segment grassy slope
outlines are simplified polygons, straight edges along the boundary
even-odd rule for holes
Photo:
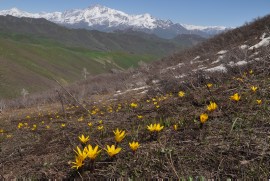
[[[52,77],[58,79],[64,84],[76,81],[82,78],[81,70],[85,67],[91,75],[94,75],[107,72],[112,68],[124,69],[132,66],[136,66],[140,60],[147,62],[154,60],[156,56],[148,55],[139,55],[121,52],[105,52],[89,50],[82,48],[74,48],[66,47],[58,43],[51,40],[40,38],[30,38],[26,36],[16,35],[10,37],[0,37],[0,46],[1,80],[1,84],[6,86],[0,86],[0,97],[14,97],[19,95],[22,88],[25,88],[31,92],[38,91],[51,87],[55,84],[50,79]]]
[[[268,130],[270,125],[268,112],[269,94],[268,88],[269,84],[269,74],[254,67],[250,67],[255,71],[251,74],[236,74],[236,76],[244,80],[242,82],[232,77],[215,82],[212,88],[208,90],[205,85],[191,88],[185,90],[186,96],[181,98],[177,96],[177,92],[141,98],[130,95],[123,101],[94,105],[90,101],[87,107],[90,113],[71,105],[66,105],[66,110],[68,114],[66,120],[59,106],[50,105],[39,110],[32,108],[8,112],[9,119],[1,122],[0,127],[5,132],[0,135],[2,151],[0,159],[4,164],[0,166],[4,173],[4,177],[8,178],[13,170],[12,176],[35,179],[64,178],[69,179],[80,178],[80,175],[85,178],[89,177],[98,179],[116,177],[172,178],[176,179],[200,176],[208,178],[240,178],[245,179],[258,178],[265,179],[269,174],[269,134]],[[74,159],[75,152],[73,151],[79,143],[78,136],[82,134],[90,135],[90,144],[97,145],[102,148],[115,143],[113,132],[117,128],[127,130],[127,135],[119,145],[122,149],[115,159],[110,159],[104,149],[95,164],[95,171],[91,171],[86,161],[83,170],[79,170],[80,174],[75,170],[71,168],[71,163]],[[147,125],[158,122],[165,126],[159,134],[158,139],[147,131]],[[140,141],[140,147],[135,155],[131,151],[127,143],[133,140]],[[200,130],[199,115],[205,111],[210,115],[208,120]],[[213,99],[218,105],[218,109],[212,112],[207,112],[206,107]],[[230,96],[237,92],[241,94],[241,100],[237,102],[229,100]],[[257,85],[259,89],[255,94],[249,89],[250,85]],[[134,109],[129,106],[131,102],[136,102],[139,106]],[[104,133],[98,130],[99,125],[104,125]],[[255,99],[262,99],[263,103],[259,106]],[[174,124],[178,124],[178,130],[173,129]],[[138,119],[137,115],[142,115],[144,119]],[[37,129],[32,131],[33,125],[37,125]],[[20,123],[24,124],[20,129],[17,127]],[[93,124],[90,129],[88,125],[89,121]],[[156,109],[156,101],[160,107]],[[103,119],[103,123],[98,122]],[[64,122],[65,127],[61,127]]]
[[[217,179],[266,180],[270,174],[270,146],[270,134],[269,105],[270,68],[269,45],[242,55],[243,50],[239,52],[239,46],[245,43],[250,46],[260,42],[259,37],[268,29],[270,17],[265,21],[261,21],[237,30],[227,33],[209,41],[204,46],[192,49],[188,60],[197,55],[205,48],[205,52],[210,53],[216,56],[216,52],[224,48],[234,52],[228,61],[235,59],[241,60],[245,59],[251,61],[247,66],[233,68],[225,74],[218,73],[210,74],[204,77],[203,73],[190,76],[182,83],[173,79],[174,86],[163,84],[159,85],[156,93],[138,94],[134,92],[121,96],[116,100],[108,95],[97,95],[98,99],[108,100],[94,105],[93,99],[86,98],[84,103],[89,112],[73,105],[65,105],[67,113],[66,119],[61,109],[61,105],[46,105],[40,109],[33,107],[20,110],[9,110],[1,117],[0,128],[1,153],[0,157],[2,174],[7,180],[14,176],[20,178],[43,179],[56,178],[67,179],[94,178],[98,179],[113,178],[171,178],[176,179],[202,176],[206,178]],[[97,145],[103,149],[109,144],[115,144],[113,131],[117,128],[127,130],[127,135],[119,145],[123,149],[114,159],[110,159],[105,150],[103,150],[95,163],[95,170],[90,171],[89,161],[85,162],[84,169],[78,171],[71,168],[71,163],[74,159],[76,146],[81,146],[77,137],[82,134],[90,135],[90,144]],[[151,123],[161,123],[164,127],[157,137],[148,131],[146,126]],[[137,153],[133,154],[129,147],[128,143],[133,140],[141,142]],[[210,101],[217,102],[218,108],[211,112],[206,109]],[[207,113],[209,117],[202,127],[199,122],[201,113]],[[236,93],[240,93],[241,97],[240,101],[234,101],[229,98]],[[185,91],[185,97],[178,97],[178,91]],[[137,102],[138,108],[129,107],[131,102]],[[258,91],[252,91],[250,86],[258,86]],[[210,89],[206,87],[206,83],[214,83]],[[97,130],[100,125],[104,125],[104,131]],[[178,130],[173,129],[174,124],[178,124]],[[33,125],[37,125],[36,130],[32,130]],[[24,124],[21,128],[17,128],[20,123]],[[259,105],[256,100],[263,100]],[[89,128],[88,122],[94,124]],[[144,116],[139,120],[138,115]],[[216,42],[220,47],[214,46]],[[254,56],[254,51],[259,53]],[[263,25],[258,27],[258,23]],[[99,120],[103,120],[102,124]]]

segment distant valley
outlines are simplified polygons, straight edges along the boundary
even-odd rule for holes
[[[0,61],[1,65],[0,72],[0,96],[6,98],[16,97],[20,95],[23,88],[27,89],[30,93],[44,90],[54,87],[55,83],[52,78],[59,80],[64,86],[78,80],[83,79],[82,73],[83,69],[87,70],[87,76],[94,76],[98,74],[124,70],[130,67],[136,67],[140,61],[148,63],[160,59],[164,56],[180,50],[194,45],[205,40],[205,39],[197,35],[180,35],[172,39],[163,39],[151,34],[130,30],[120,30],[112,33],[108,33],[92,30],[92,31],[81,29],[69,29],[58,25],[44,19],[26,18],[19,18],[7,15],[8,16],[0,16]]]

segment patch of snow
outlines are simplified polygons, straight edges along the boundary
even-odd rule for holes
[[[268,35],[264,32],[261,36],[260,38],[261,40],[266,39],[264,38]]]
[[[161,81],[157,80],[152,80],[152,83],[155,84],[159,83]]]
[[[227,71],[226,67],[222,64],[221,65],[211,68],[205,70],[205,71],[212,72],[227,72]]]
[[[148,90],[144,90],[144,91],[137,93],[140,94],[145,94],[149,91]]]
[[[190,64],[196,63],[195,60],[200,59],[200,56],[196,56],[195,58],[190,61]]]
[[[240,66],[244,65],[248,63],[247,61],[241,60],[243,61],[239,61],[235,63],[236,66]]]
[[[228,65],[232,67],[236,65],[235,64],[233,61],[230,61]]]
[[[261,41],[253,46],[250,47],[249,50],[257,49],[258,48],[268,46],[270,42],[270,37],[268,37],[261,40]]]
[[[197,69],[194,69],[191,71],[196,72],[199,70],[203,70],[207,68],[208,67],[206,67],[202,65],[200,67],[199,65]]]
[[[170,70],[176,70],[174,69],[179,68],[183,66],[184,64],[185,63],[180,63],[174,66],[168,67],[165,69]]]
[[[222,55],[228,52],[227,50],[222,50],[218,52],[217,55]]]
[[[122,95],[132,91],[136,91],[146,89],[150,87],[148,86],[144,86],[136,88],[132,89],[129,89],[123,92],[117,93],[113,95],[115,96]]]
[[[248,45],[245,44],[240,46],[238,47],[243,50],[248,48]]]
[[[225,58],[225,55],[220,55],[217,60],[212,62],[211,64],[215,64],[218,63]]]
[[[184,74],[182,74],[174,77],[177,79],[182,78],[187,76]]]
[[[166,68],[161,70],[161,73],[164,73],[168,71],[169,70],[174,70],[183,66],[185,64],[183,63],[179,63],[179,64],[172,66]]]
[[[259,54],[259,52],[257,52],[253,53],[253,54],[248,57],[251,58]]]
[[[260,61],[262,59],[258,58],[253,59],[256,61]]]

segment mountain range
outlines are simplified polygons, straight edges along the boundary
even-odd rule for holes
[[[0,11],[0,15],[11,15],[17,17],[44,18],[52,22],[71,28],[82,28],[90,30],[96,30],[106,32],[112,32],[116,30],[125,30],[130,29],[134,31],[142,31],[142,32],[154,34],[160,37],[169,39],[174,37],[180,34],[194,34],[199,35],[203,37],[209,37],[230,29],[222,26],[199,26],[174,23],[170,20],[164,20],[158,19],[154,17],[147,13],[139,15],[130,15],[126,13],[100,5],[94,5],[84,9],[75,9],[69,10],[62,12],[55,12],[47,13],[43,12],[39,13],[31,13],[27,12],[14,8],[8,10],[4,10]]]

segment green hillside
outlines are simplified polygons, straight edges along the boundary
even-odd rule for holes
[[[79,29],[69,29],[50,22],[44,19],[18,18],[11,16],[0,16],[0,61],[1,65],[0,72],[0,96],[3,98],[10,98],[20,96],[20,93],[23,88],[27,89],[30,93],[51,88],[56,85],[52,78],[57,79],[65,85],[83,78],[82,71],[85,67],[90,74],[87,76],[111,72],[112,69],[124,70],[130,67],[136,67],[139,61],[147,62],[151,62],[159,59],[174,52],[201,42],[204,39],[194,39],[191,35],[179,41],[177,39],[171,40],[162,39],[158,37],[144,33],[132,32],[132,31],[109,33]]]
[[[0,62],[1,66],[0,71],[0,80],[1,84],[0,91],[0,96],[8,98],[19,96],[22,89],[25,88],[30,92],[34,92],[50,88],[56,84],[50,78],[54,78],[65,84],[67,84],[83,78],[82,73],[83,68],[86,68],[90,75],[94,75],[108,72],[112,69],[124,69],[132,66],[136,66],[139,61],[152,62],[156,57],[154,55],[140,54],[141,55],[122,52],[104,52],[95,50],[91,50],[83,48],[76,48],[66,47],[57,43],[47,40],[39,39],[35,44],[33,38],[32,40],[22,36],[14,36],[14,38],[0,38]]]

